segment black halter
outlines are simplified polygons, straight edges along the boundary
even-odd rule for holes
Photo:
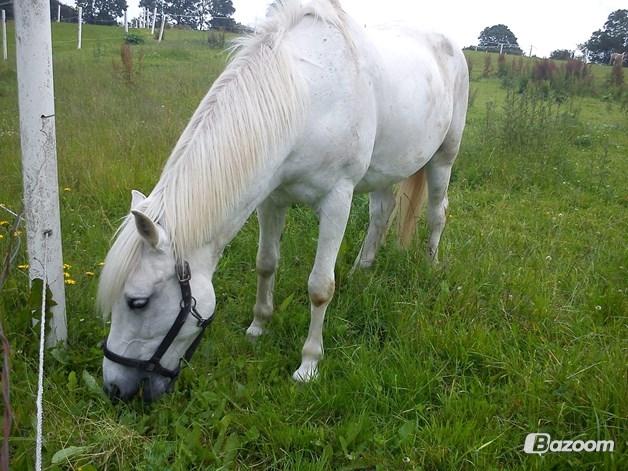
[[[184,261],[183,264],[177,263],[175,268],[182,296],[179,313],[172,326],[150,359],[146,360],[133,359],[119,355],[108,349],[106,338],[102,345],[104,356],[111,361],[126,366],[136,368],[145,372],[156,373],[174,380],[179,375],[181,360],[189,361],[199,344],[206,329],[211,324],[214,315],[204,320],[196,309],[196,299],[192,296],[190,284],[191,275],[188,262]],[[183,356],[175,369],[169,369],[162,366],[160,360],[171,345],[190,314],[197,320],[197,325],[201,330]]]

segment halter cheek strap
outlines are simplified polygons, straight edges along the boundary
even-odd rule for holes
[[[173,324],[149,360],[141,360],[125,357],[117,354],[108,348],[106,338],[102,344],[104,356],[111,361],[122,365],[174,379],[179,375],[181,360],[189,361],[197,348],[207,327],[212,323],[214,315],[204,320],[196,308],[196,300],[192,295],[190,284],[191,275],[188,262],[178,263],[175,268],[182,296],[179,312]],[[192,343],[188,348],[175,369],[168,369],[161,365],[161,360],[181,330],[190,314],[197,320],[197,326],[201,329]]]

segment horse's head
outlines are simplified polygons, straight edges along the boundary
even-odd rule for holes
[[[99,295],[101,302],[111,314],[111,328],[104,347],[103,372],[104,388],[112,398],[131,399],[143,386],[143,399],[153,400],[168,390],[171,384],[176,377],[181,360],[193,351],[195,342],[206,325],[202,323],[212,317],[215,306],[215,296],[208,267],[203,266],[203,257],[190,258],[189,262],[177,262],[166,230],[141,211],[145,197],[138,192],[134,192],[131,216],[120,232],[108,255],[100,282]],[[111,296],[111,300],[102,299]]]

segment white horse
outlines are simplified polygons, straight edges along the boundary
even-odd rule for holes
[[[287,208],[295,202],[311,205],[320,218],[317,252],[308,282],[312,317],[300,364],[293,376],[298,382],[316,378],[323,351],[322,331],[325,314],[335,290],[334,268],[355,192],[369,192],[371,221],[355,266],[368,268],[373,262],[396,206],[400,218],[399,233],[406,245],[412,238],[426,179],[428,188],[429,256],[435,260],[444,225],[450,173],[461,143],[468,101],[468,71],[463,53],[444,36],[400,27],[365,30],[345,14],[337,0],[314,0],[304,5],[298,0],[283,0],[254,35],[241,40],[232,60],[204,97],[169,158],[158,183],[148,197],[133,191],[131,212],[118,231],[103,268],[98,293],[99,306],[105,315],[111,313],[111,326],[103,362],[104,387],[113,397],[130,398],[144,382],[144,399],[153,399],[168,389],[182,357],[188,358],[203,324],[214,314],[215,300],[212,277],[223,250],[257,207],[260,231],[257,263],[258,285],[253,320],[246,333],[253,340],[262,334],[273,313],[273,284],[279,256],[279,244]],[[392,186],[401,183],[398,204]],[[186,259],[192,276],[187,282]]]

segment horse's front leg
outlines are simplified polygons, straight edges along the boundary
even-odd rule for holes
[[[323,199],[318,209],[320,221],[319,226],[319,235],[315,262],[308,281],[308,288],[311,305],[311,317],[308,335],[302,350],[302,361],[300,367],[292,374],[295,380],[305,382],[318,377],[318,363],[323,355],[323,344],[322,331],[326,310],[333,296],[335,289],[334,269],[338,253],[348,220],[353,192],[353,187],[349,182],[339,185]]]
[[[272,316],[273,310],[273,295],[275,275],[279,259],[280,247],[280,240],[284,225],[287,208],[274,205],[271,201],[267,200],[258,207],[257,212],[259,224],[259,243],[256,261],[256,268],[258,277],[256,301],[253,311],[255,317],[246,332],[248,339],[255,340],[264,332],[265,326]]]

